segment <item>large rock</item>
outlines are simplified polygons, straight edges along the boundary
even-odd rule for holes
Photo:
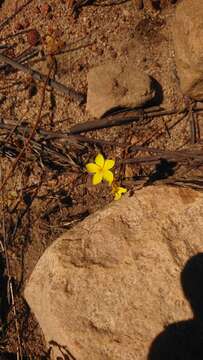
[[[180,79],[180,85],[183,93],[197,100],[203,100],[203,25],[203,0],[183,0],[177,7],[175,19],[172,30],[175,47],[175,57],[178,75]]]
[[[101,65],[91,69],[88,74],[87,112],[88,110],[91,114],[91,115],[98,118],[105,114],[109,110],[119,107],[123,107],[132,108],[141,106],[145,103],[153,98],[155,94],[154,90],[152,88],[152,82],[150,77],[142,72],[134,66],[132,62],[127,65],[122,65],[118,63],[109,62],[109,63]]]
[[[38,263],[25,289],[25,296],[44,333],[47,343],[55,344],[54,351],[60,351],[56,344],[59,344],[64,352],[68,349],[77,360],[146,360],[151,342],[163,329],[169,323],[191,317],[191,310],[183,294],[180,283],[180,274],[186,261],[194,254],[203,250],[203,194],[194,191],[181,188],[163,187],[154,186],[145,188],[132,197],[126,196],[121,200],[94,214],[55,241],[46,251]]]

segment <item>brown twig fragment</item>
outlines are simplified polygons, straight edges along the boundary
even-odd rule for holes
[[[67,4],[68,8],[72,10],[75,0],[67,0]]]
[[[21,64],[33,58],[39,54],[39,50],[37,49],[30,49],[30,46],[26,51],[22,51],[24,52],[20,54],[13,60]],[[13,68],[10,65],[6,64],[0,66],[0,73],[1,71],[5,71],[10,72],[7,70],[9,67],[9,70]]]
[[[133,0],[133,2],[137,9],[139,10],[143,9],[144,4],[143,1],[144,0]]]
[[[123,116],[122,114],[118,114],[118,116],[110,116],[96,120],[91,121],[82,123],[79,124],[74,126],[70,129],[70,133],[72,134],[76,134],[81,132],[85,132],[94,130],[99,129],[111,127],[113,126],[126,125],[133,122],[143,118],[143,116],[152,117],[168,115],[173,115],[171,114],[177,113],[177,110],[162,110],[154,112],[152,112],[151,108],[147,109],[135,111],[135,114],[132,116]],[[181,112],[185,112],[185,109],[182,109]]]
[[[42,74],[39,72],[17,62],[18,61],[13,60],[8,57],[4,55],[0,54],[0,61],[2,61],[8,64],[14,68],[18,70],[22,71],[31,75],[33,79],[40,81],[41,81],[52,87],[56,90],[68,96],[73,100],[78,101],[81,103],[84,102],[85,98],[84,94],[79,93],[72,89],[60,83],[49,78],[47,79],[46,75]]]
[[[29,28],[31,29],[25,29],[12,34],[10,34],[4,37],[0,37],[0,41],[2,42],[15,37],[28,33],[36,29],[32,28]]]
[[[191,161],[194,163],[203,163],[203,154],[202,150],[196,149],[198,150],[187,150],[171,151],[167,151],[159,149],[153,148],[148,148],[140,146],[132,146],[131,151],[139,151],[144,151],[149,153],[153,153],[153,155],[142,157],[131,158],[120,160],[120,164],[125,163],[131,164],[136,163],[156,163],[162,160],[166,160],[172,162],[174,162],[187,163]]]
[[[96,120],[94,120],[78,124],[70,128],[70,134],[77,134],[82,132],[86,132],[99,129],[122,125],[128,125],[128,124],[139,120],[146,119],[150,119],[150,118],[166,116],[170,115],[187,113],[187,109],[188,108],[184,107],[178,110],[174,109],[168,110],[159,110],[155,111],[151,108],[142,109],[134,110],[135,114],[132,116],[126,116],[122,115],[122,113],[115,116],[109,116]],[[203,107],[200,107],[193,110],[195,112],[203,111]]]

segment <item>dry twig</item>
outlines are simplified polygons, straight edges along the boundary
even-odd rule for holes
[[[45,99],[45,95],[47,84],[49,77],[49,76],[51,72],[51,68],[47,77],[47,80],[44,85],[42,91],[42,98],[39,111],[37,118],[37,119],[30,134],[28,138],[26,138],[23,148],[22,148],[14,162],[11,169],[9,173],[2,182],[1,187],[0,185],[0,190],[1,192],[4,186],[12,175],[18,163],[18,162],[24,153],[33,137],[41,119],[41,114]]]
[[[8,64],[14,68],[18,70],[22,71],[31,75],[33,79],[44,82],[48,85],[52,87],[56,90],[68,96],[73,100],[79,101],[80,103],[84,102],[85,98],[84,94],[79,93],[72,89],[58,82],[53,80],[50,78],[47,79],[47,76],[35,70],[31,69],[28,67],[14,60],[13,60],[6,56],[0,53],[0,60]]]
[[[188,108],[184,107],[178,110],[174,109],[168,110],[162,110],[153,111],[153,108],[140,109],[134,110],[135,112],[134,116],[124,116],[121,114],[119,114],[115,116],[109,116],[96,120],[86,122],[78,124],[70,128],[70,134],[75,134],[83,132],[86,132],[99,129],[122,125],[128,125],[128,124],[139,120],[146,119],[151,119],[155,117],[159,117],[177,114],[180,114],[187,113],[187,109]],[[193,109],[194,112],[198,112],[203,111],[203,107],[200,107],[196,109]]]

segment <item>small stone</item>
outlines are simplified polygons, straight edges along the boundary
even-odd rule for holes
[[[51,6],[47,3],[45,3],[41,5],[41,13],[46,16],[51,10]]]
[[[126,66],[115,62],[109,62],[109,63],[101,65],[90,70],[88,74],[88,85],[87,104],[86,108],[92,116],[98,118],[105,114],[109,110],[120,107],[133,108],[141,106],[153,99],[155,92],[152,87],[151,78],[142,72],[133,65],[133,62],[129,62]]]
[[[28,32],[27,35],[27,39],[28,43],[32,46],[36,46],[39,43],[40,39],[40,35],[38,31],[36,30],[32,30]]]
[[[18,31],[22,30],[23,28],[24,30],[24,25],[22,23],[18,22],[17,22],[15,26],[15,30]]]

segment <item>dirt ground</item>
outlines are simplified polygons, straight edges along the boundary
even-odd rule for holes
[[[89,215],[112,201],[113,197],[105,183],[95,186],[91,185],[91,179],[85,171],[85,164],[93,159],[98,152],[103,152],[106,158],[120,160],[128,156],[128,145],[152,146],[164,150],[176,150],[190,145],[190,129],[188,119],[179,114],[151,118],[151,121],[142,120],[128,125],[96,130],[83,134],[94,142],[65,137],[52,138],[51,134],[68,132],[72,126],[92,119],[85,109],[85,101],[80,103],[49,86],[36,80],[29,74],[16,70],[0,61],[0,125],[0,149],[1,195],[0,264],[1,289],[0,298],[0,359],[4,352],[16,353],[22,351],[25,358],[32,359],[49,358],[40,329],[23,297],[23,289],[37,261],[49,245],[62,233]],[[136,1],[99,0],[95,1],[77,1],[71,11],[70,6],[72,2],[67,0],[29,1],[0,0],[0,52],[18,62],[24,56],[35,53],[32,57],[23,63],[84,95],[87,93],[87,73],[90,68],[110,60],[125,63],[129,56],[133,56],[137,67],[151,76],[157,84],[157,96],[155,105],[165,109],[178,109],[182,107],[185,100],[180,90],[175,64],[171,29],[176,6],[169,1],[162,1],[159,10],[152,6],[151,1],[145,1],[144,9],[138,10]],[[146,184],[150,177],[157,178],[157,163],[152,165],[134,164],[116,167],[116,178],[127,187],[129,196]],[[27,141],[32,130],[34,135]],[[3,22],[9,17],[7,24]],[[46,131],[46,135],[38,130]]]

